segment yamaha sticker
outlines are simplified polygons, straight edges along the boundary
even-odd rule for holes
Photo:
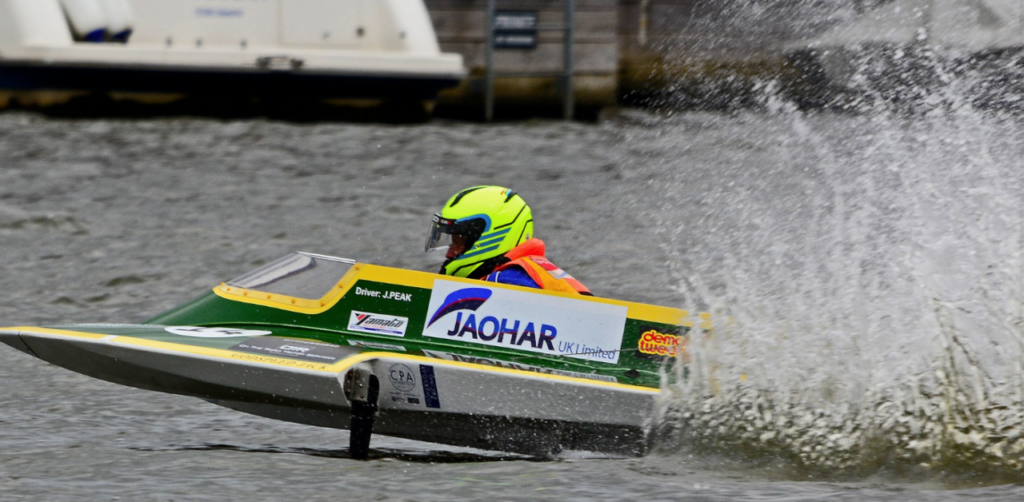
[[[348,330],[367,333],[401,337],[405,336],[408,325],[408,318],[374,313],[362,312],[353,310],[350,315]]]
[[[425,322],[423,336],[443,339],[616,364],[618,360],[627,316],[627,307],[596,302],[459,283],[437,279],[434,285]]]

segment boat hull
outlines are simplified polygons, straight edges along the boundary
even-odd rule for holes
[[[194,96],[222,96],[273,99],[393,99],[423,101],[434,100],[442,89],[455,86],[461,81],[461,77],[454,75],[398,75],[311,71],[284,71],[232,68],[201,68],[182,66],[150,67],[91,64],[50,64],[27,61],[0,61],[0,89],[17,90],[48,90],[104,92],[173,93]]]
[[[686,342],[692,328],[709,329],[709,318],[702,314],[691,320],[687,311],[642,304],[513,286],[379,266],[311,253],[290,253],[141,324],[102,324],[0,329],[0,341],[53,364],[94,377],[132,387],[195,397],[243,412],[302,424],[350,430],[352,457],[366,458],[371,433],[456,445],[540,455],[566,450],[596,451],[617,455],[642,455],[646,450],[646,433],[653,419],[666,364],[686,361]]]
[[[214,348],[207,341],[169,334],[164,326],[122,325],[85,325],[57,329],[39,328],[0,329],[0,341],[48,362],[96,378],[137,388],[195,397],[239,411],[270,418],[309,425],[342,429],[350,428],[353,407],[344,383],[350,371],[366,369],[380,382],[379,408],[373,428],[373,433],[432,442],[536,455],[549,455],[561,450],[581,450],[628,456],[646,453],[645,430],[659,390],[655,389],[403,354],[365,351],[360,348],[269,336],[259,338],[263,347],[286,344],[312,348],[330,356],[326,364],[309,362],[309,358],[258,355],[241,347],[251,339],[231,340],[225,348]]]

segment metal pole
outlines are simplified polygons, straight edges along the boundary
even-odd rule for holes
[[[573,56],[574,34],[574,0],[565,0],[565,16],[564,45],[564,106],[563,111],[565,120],[572,120],[574,113],[574,94],[573,77],[574,73]]]
[[[494,109],[494,71],[493,67],[494,37],[494,19],[496,7],[495,6],[496,0],[487,0],[485,28],[486,32],[485,65],[486,82],[485,99],[485,120],[490,123],[493,119]]]
[[[648,22],[649,0],[641,0],[639,6],[638,40],[639,45],[644,48],[647,44],[647,34]]]

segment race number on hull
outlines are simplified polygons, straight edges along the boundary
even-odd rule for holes
[[[471,343],[616,364],[618,360],[627,314],[627,307],[546,295],[541,295],[484,286],[470,285],[438,279],[434,281],[423,336],[450,339]]]
[[[167,326],[164,331],[177,335],[199,338],[239,338],[264,336],[272,334],[272,331],[231,328],[207,327],[183,326]]]

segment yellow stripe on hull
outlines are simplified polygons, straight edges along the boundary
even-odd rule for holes
[[[442,366],[454,367],[513,376],[557,381],[653,394],[661,392],[656,388],[632,385],[560,375],[540,373],[457,361],[451,361],[391,352],[365,352],[348,357],[330,365],[312,363],[282,358],[198,346],[151,340],[137,337],[100,334],[58,329],[31,327],[0,328],[0,334],[36,335],[102,342],[152,349],[167,353],[180,353],[252,364],[291,368],[311,372],[340,374],[357,364],[369,360],[385,358]]]

